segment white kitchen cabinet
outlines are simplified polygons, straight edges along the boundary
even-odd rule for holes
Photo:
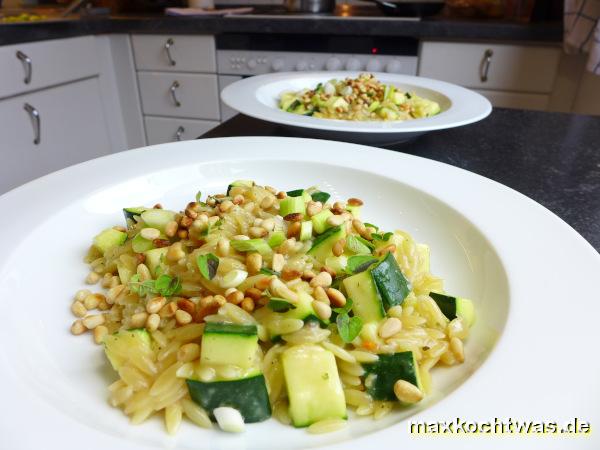
[[[199,35],[132,35],[132,41],[137,70],[186,72],[203,73],[214,73],[216,69],[216,61],[215,44],[213,36]]]
[[[32,179],[77,163],[110,153],[110,145],[107,127],[104,117],[99,86],[97,77],[83,80],[14,97],[0,101],[0,132],[2,136],[0,174],[0,194]],[[39,135],[37,131],[37,120],[34,116],[36,111],[39,116]],[[40,142],[33,143],[37,136]],[[82,180],[70,180],[75,183]],[[25,107],[31,108],[29,113]]]
[[[145,121],[148,145],[152,145],[164,143],[195,139],[220,124],[216,121],[195,120],[175,118],[146,116]]]

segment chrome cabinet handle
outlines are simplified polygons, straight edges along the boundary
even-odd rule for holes
[[[27,55],[20,51],[16,51],[16,57],[23,63],[25,70],[25,74],[24,83],[28,85],[31,81],[32,77],[32,62],[31,58],[27,56]]]
[[[481,82],[487,82],[488,78],[488,74],[491,63],[492,55],[493,57],[493,52],[491,49],[487,49],[484,53],[480,66],[480,78]]]
[[[28,113],[32,122],[34,130],[34,138],[33,142],[35,145],[39,145],[41,141],[41,120],[39,112],[36,108],[29,104],[25,102],[24,107],[25,111]]]
[[[182,140],[182,136],[185,131],[185,129],[183,126],[179,126],[175,134],[175,141],[180,141]]]
[[[173,102],[176,107],[180,107],[181,105],[180,101],[178,99],[176,94],[176,90],[180,87],[180,83],[176,80],[172,84],[169,89]]]
[[[169,63],[171,66],[175,66],[176,62],[173,58],[171,54],[171,48],[174,44],[174,43],[173,39],[169,38],[164,45],[164,48],[166,52]]]

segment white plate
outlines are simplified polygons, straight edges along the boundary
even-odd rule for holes
[[[380,149],[333,142],[280,138],[230,138],[166,144],[117,154],[87,162],[41,178],[0,197],[0,209],[4,213],[0,228],[0,296],[4,321],[0,331],[0,448],[14,450],[40,448],[103,450],[110,448],[150,448],[279,450],[320,447],[363,450],[376,444],[380,449],[427,448],[461,449],[470,447],[503,448],[523,442],[506,436],[483,436],[464,438],[411,436],[408,432],[409,420],[493,420],[497,418],[564,421],[575,417],[599,425],[600,364],[595,346],[600,342],[599,305],[595,283],[600,272],[600,256],[588,243],[560,219],[530,199],[495,182],[445,164]],[[101,229],[122,222],[121,207],[159,202],[174,208],[182,207],[199,189],[206,193],[222,191],[231,179],[247,178],[287,189],[317,184],[341,199],[357,195],[366,202],[363,215],[387,229],[399,227],[432,246],[432,272],[443,277],[448,290],[474,299],[478,317],[467,345],[467,361],[461,366],[434,371],[435,393],[418,407],[391,414],[382,420],[352,419],[348,428],[335,434],[314,436],[273,421],[249,425],[246,434],[233,436],[184,423],[177,437],[167,436],[158,417],[140,426],[131,426],[121,411],[106,404],[106,387],[115,376],[89,335],[72,337],[68,330],[73,318],[68,308],[74,291],[83,287],[86,268],[81,261],[92,236]],[[589,437],[526,437],[527,448],[599,448],[598,432]]]
[[[303,135],[356,142],[375,144],[389,144],[408,140],[427,132],[466,125],[480,120],[488,116],[492,109],[490,102],[480,94],[456,85],[423,77],[383,73],[374,73],[377,79],[386,84],[392,84],[404,91],[414,92],[418,95],[439,102],[442,112],[432,117],[407,121],[350,121],[318,118],[290,113],[280,110],[278,106],[278,100],[282,92],[314,88],[318,84],[333,79],[341,79],[358,76],[361,72],[324,72],[297,72],[266,74],[243,79],[228,86],[221,92],[221,98],[225,104],[246,115],[291,127]]]

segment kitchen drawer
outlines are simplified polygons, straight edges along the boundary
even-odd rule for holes
[[[0,47],[0,98],[11,96],[22,93],[96,75],[99,73],[98,58],[94,38],[90,36],[67,39],[53,40]],[[27,84],[25,80],[28,66],[32,69],[30,80]],[[16,54],[20,54],[22,59],[29,58],[30,63],[20,60]]]
[[[98,79],[95,77],[23,95],[0,101],[0,133],[2,140],[0,147],[0,193],[4,192],[40,176],[92,158],[108,154],[111,149],[104,115]],[[40,139],[38,144],[34,144],[35,130],[35,121],[25,109],[25,105],[30,105],[39,113]],[[75,185],[82,180],[67,180]],[[64,188],[69,188],[67,183]]]
[[[146,133],[148,145],[152,145],[183,140],[189,140],[197,138],[211,129],[220,124],[216,121],[209,121],[171,118],[146,116],[145,121]]]
[[[220,116],[217,79],[216,75],[169,73],[139,72],[138,77],[143,113],[149,115],[219,120]]]
[[[472,88],[503,90],[515,92],[547,93],[551,92],[557,72],[561,51],[559,47],[508,45],[477,43],[424,42],[421,46],[419,75],[446,81]],[[486,64],[486,54],[488,50],[492,52],[489,58],[489,64]],[[483,77],[488,65],[487,80]]]
[[[188,36],[180,35],[131,35],[137,70],[171,71],[184,72],[201,72],[212,73],[216,72],[216,64],[215,45],[213,36],[192,35]]]
[[[494,107],[499,107],[543,111],[548,109],[551,95],[505,92],[481,90],[475,90],[479,93],[487,98],[491,102]]]

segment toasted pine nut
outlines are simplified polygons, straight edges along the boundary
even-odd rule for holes
[[[125,290],[125,285],[118,285],[114,287],[113,287],[108,291],[106,299],[108,304],[114,304],[115,302]]]
[[[344,217],[340,215],[336,215],[328,217],[326,223],[334,227],[342,225],[345,221]]]
[[[87,313],[88,312],[84,305],[81,301],[76,300],[76,301],[72,303],[71,308],[72,313],[77,317],[84,317]]]
[[[256,281],[254,285],[257,289],[264,290],[268,288],[271,280],[271,277],[269,277],[265,276]]]
[[[230,200],[225,200],[219,204],[219,210],[224,213],[229,211],[234,205]]]
[[[346,299],[343,293],[338,290],[334,288],[329,288],[325,291],[330,300],[332,305],[337,307],[341,307],[345,305],[346,303]]]
[[[285,264],[285,260],[284,255],[283,255],[279,253],[274,253],[276,254],[273,254],[272,262],[271,267],[272,265],[272,270],[276,272],[281,272]]]
[[[296,239],[294,237],[290,238],[289,238],[281,244],[278,250],[281,254],[291,254],[295,252],[296,243]]]
[[[310,218],[320,212],[323,208],[323,204],[321,202],[309,201],[307,204],[306,208],[307,214]]]
[[[337,215],[342,214],[345,210],[346,206],[343,202],[339,202],[339,201],[334,203],[331,209],[332,212]]]
[[[281,191],[277,193],[276,196],[279,199],[283,199],[287,197],[287,193],[282,191]]]
[[[392,244],[387,245],[387,246],[379,248],[376,252],[377,255],[384,255],[388,253],[392,253],[393,254],[396,250],[396,245]]]
[[[102,294],[90,294],[85,298],[83,303],[86,309],[91,310],[91,309],[95,309],[99,306],[100,301],[105,299],[105,296]]]
[[[146,321],[146,328],[150,331],[155,331],[159,328],[161,318],[160,318],[159,314],[155,313],[149,315]]]
[[[304,216],[302,213],[296,212],[297,213],[292,213],[288,214],[283,218],[285,221],[294,222],[301,222]]]
[[[181,239],[187,239],[188,237],[188,231],[184,229],[179,229],[177,232],[177,236]]]
[[[192,321],[192,317],[188,312],[178,309],[175,313],[175,318],[178,324],[183,325],[190,323]]]
[[[85,279],[85,283],[91,285],[98,283],[98,282],[100,279],[101,278],[100,275],[94,272],[90,272]]]
[[[352,222],[354,228],[361,236],[366,230],[366,229],[362,221],[358,219],[354,219]]]
[[[250,238],[248,236],[244,235],[236,235],[232,237],[232,240],[249,240]]]
[[[84,318],[82,320],[83,325],[88,329],[93,329],[100,325],[104,324],[105,323],[105,319],[104,315],[100,314],[96,314],[98,315],[91,315]]]
[[[168,247],[171,243],[168,239],[156,239],[152,241],[152,242],[155,247],[158,248]]]
[[[245,199],[244,195],[238,194],[234,196],[232,201],[235,205],[239,205],[244,203]]]
[[[88,329],[83,325],[82,320],[78,319],[73,322],[73,323],[70,329],[71,333],[74,335],[79,335],[83,333]]]
[[[250,287],[252,288],[247,289],[245,293],[245,296],[251,298],[256,301],[260,299],[262,296],[262,291],[254,287]]]
[[[330,286],[333,280],[332,281],[332,276],[327,272],[321,272],[313,278],[310,282],[310,286],[313,287],[325,287]]]
[[[165,235],[168,237],[173,237],[176,235],[178,227],[178,223],[175,221],[169,221],[165,226]]]
[[[187,216],[183,216],[180,221],[179,224],[180,227],[186,229],[190,228],[192,225],[194,221],[195,220]]]
[[[254,226],[249,228],[248,233],[252,238],[261,238],[267,235],[268,231],[264,228],[260,226]]]
[[[166,303],[166,298],[164,297],[158,296],[160,297],[155,297],[148,301],[146,305],[146,310],[149,314],[158,313],[163,307]]]
[[[173,302],[168,302],[159,312],[160,317],[171,317],[175,314],[178,309],[177,303]]]
[[[301,277],[304,281],[309,281],[317,275],[311,270],[305,270],[304,272],[303,270]]]
[[[106,326],[100,325],[96,327],[95,326],[93,333],[94,341],[97,345],[102,343],[104,338],[108,333],[108,329]]]
[[[282,281],[277,278],[273,278],[270,282],[269,286],[271,293],[281,297],[294,303],[298,302],[298,295],[287,287]]]
[[[141,237],[145,239],[150,240],[158,239],[160,236],[160,232],[158,229],[152,228],[143,228],[140,232]]]
[[[290,238],[294,237],[298,237],[301,229],[301,223],[299,222],[292,222],[289,226],[287,232],[287,237]]]
[[[262,200],[260,204],[260,207],[265,210],[269,209],[273,206],[275,202],[275,198],[271,195],[266,195]]]
[[[139,278],[141,282],[149,280],[152,278],[150,271],[146,265],[144,264],[139,264],[137,267],[136,272],[139,276]]]
[[[228,239],[224,238],[220,238],[217,243],[216,251],[219,256],[226,256],[229,254],[230,248],[230,242]]]
[[[248,297],[244,298],[240,305],[244,311],[248,312],[253,312],[255,308],[255,303],[253,299]]]
[[[246,266],[248,273],[252,275],[258,273],[262,267],[263,259],[262,255],[259,253],[248,253],[246,256]]]
[[[323,320],[327,320],[331,317],[332,311],[330,306],[326,303],[321,301],[315,300],[312,303],[313,308],[315,311],[318,317]]]
[[[166,255],[167,260],[175,262],[186,256],[186,254],[184,250],[183,251],[182,243],[180,242],[176,242],[169,246]]]
[[[329,297],[328,297],[324,288],[320,286],[318,286],[314,288],[313,294],[315,299],[321,302],[323,302],[329,305],[330,303]]]
[[[177,360],[181,362],[189,362],[199,358],[200,354],[200,345],[193,343],[189,343],[182,345],[179,349],[177,353]]]
[[[463,343],[460,339],[456,337],[452,337],[450,340],[450,349],[456,358],[458,362],[464,362],[465,358],[464,353],[464,347]]]
[[[302,273],[296,269],[284,268],[281,273],[281,278],[286,281],[290,281],[301,277]]]
[[[400,332],[402,328],[402,323],[400,319],[394,317],[390,317],[383,321],[379,327],[378,333],[381,338],[386,339],[391,337]]]
[[[346,240],[344,239],[339,239],[334,245],[332,249],[334,256],[339,256],[343,254],[345,245],[346,245]]]
[[[272,231],[273,230],[275,226],[275,221],[271,218],[269,218],[262,221],[261,225],[264,229],[268,231]]]
[[[83,290],[78,290],[75,295],[75,300],[81,301],[82,302],[90,293],[91,295],[91,291],[87,289],[81,289]]]
[[[241,303],[244,298],[244,294],[240,291],[232,287],[233,291],[226,295],[226,297],[227,301],[236,305],[240,305],[238,304]]]
[[[394,385],[394,392],[399,401],[405,403],[416,403],[423,399],[423,394],[421,390],[416,386],[409,382],[404,380],[397,380]]]
[[[149,315],[145,312],[140,312],[131,316],[131,322],[130,324],[132,328],[141,328],[145,326],[148,316]]]
[[[355,198],[349,198],[347,202],[348,205],[351,206],[361,206],[363,205],[363,201],[361,199]]]
[[[193,209],[189,207],[188,206],[185,210],[185,214],[186,216],[192,218],[190,219],[195,219],[198,217],[198,213]]]

